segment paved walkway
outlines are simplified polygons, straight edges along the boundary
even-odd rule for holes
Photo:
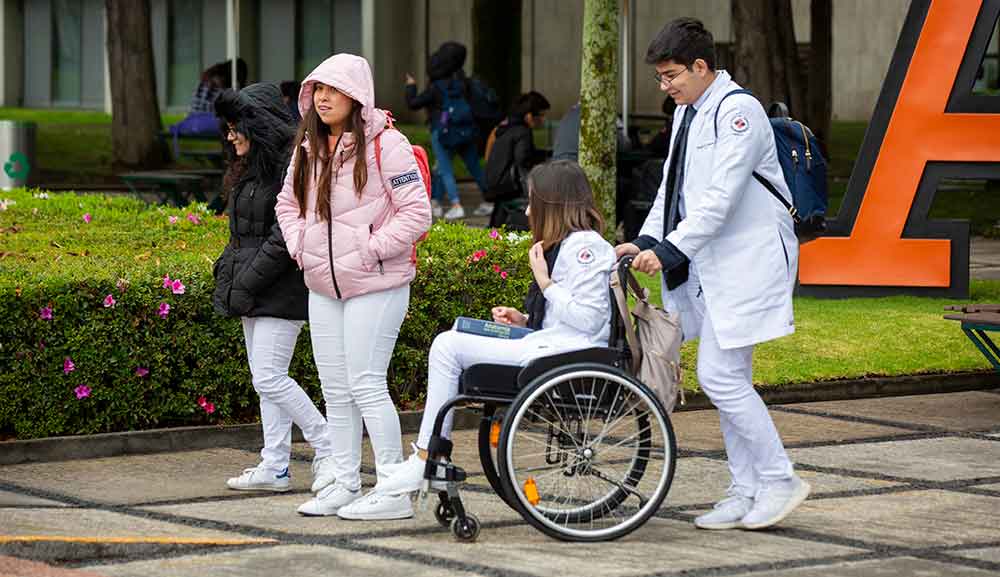
[[[19,465],[0,467],[0,556],[0,568],[0,575],[123,576],[272,575],[556,575],[649,576],[653,575],[789,577],[795,576],[928,575],[971,576],[1000,575],[1000,390],[776,406],[771,410],[801,475],[813,485],[814,495],[778,529],[761,532],[695,530],[690,521],[723,492],[728,481],[715,412],[691,411],[673,415],[681,452],[674,484],[658,516],[620,542],[577,545],[550,540],[526,524],[493,494],[478,467],[472,431],[457,433],[455,461],[473,472],[465,494],[469,508],[485,523],[477,544],[459,544],[424,510],[411,520],[374,523],[298,517],[294,508],[308,498],[310,451],[297,444],[292,469],[294,492],[282,495],[256,495],[227,491],[225,478],[256,462],[255,447],[224,447],[199,451]],[[366,448],[365,469],[371,471],[370,451]]]

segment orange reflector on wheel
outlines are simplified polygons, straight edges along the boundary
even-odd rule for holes
[[[537,505],[540,500],[537,485],[532,477],[529,477],[524,484],[524,493],[527,500],[533,505]]]
[[[499,421],[492,423],[490,433],[490,443],[493,448],[497,448],[498,444],[501,426]]]

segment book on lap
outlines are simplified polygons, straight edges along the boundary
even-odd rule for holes
[[[520,339],[532,332],[532,329],[490,321],[465,317],[457,317],[456,330],[461,332],[496,338],[509,339]]]

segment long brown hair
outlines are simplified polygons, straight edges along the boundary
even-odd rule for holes
[[[534,242],[543,242],[543,248],[547,249],[560,242],[572,232],[593,230],[602,235],[604,228],[604,219],[595,206],[591,187],[583,170],[576,162],[565,160],[557,160],[536,166],[528,175],[529,204],[529,224],[533,234]]]
[[[321,220],[329,220],[331,216],[330,195],[333,162],[328,147],[328,138],[331,133],[329,128],[320,118],[312,104],[301,121],[294,140],[296,159],[293,171],[293,192],[300,206],[300,217],[305,217],[307,188],[307,167],[310,178],[318,173],[316,210]],[[355,145],[353,153],[356,159],[353,172],[353,182],[356,195],[360,198],[368,179],[365,128],[365,122],[361,115],[362,105],[352,99],[353,107],[344,131],[353,133]],[[302,162],[302,143],[308,138],[310,152],[306,162]]]

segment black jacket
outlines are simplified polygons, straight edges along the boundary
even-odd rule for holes
[[[534,146],[532,130],[524,123],[523,119],[511,116],[496,128],[496,137],[486,164],[485,175],[487,188],[484,197],[489,201],[502,201],[518,197],[526,193],[524,182],[532,167],[539,162],[539,155]]]
[[[281,189],[281,181],[267,185],[252,179],[245,179],[233,190],[230,217],[230,241],[215,264],[214,273],[217,285],[213,297],[213,305],[217,313],[228,316],[265,316],[296,320],[306,320],[308,297],[303,275],[288,254],[282,234],[276,220],[274,209],[277,195]]]
[[[283,171],[288,163],[288,151],[294,129],[277,87],[267,84],[254,84],[238,92],[228,91],[216,101],[217,114],[225,121],[235,124],[240,132],[250,137],[251,149],[245,172],[230,192],[230,236],[228,244],[214,266],[216,286],[213,296],[213,308],[221,315],[256,317],[265,316],[296,320],[307,320],[307,292],[302,273],[288,254],[282,234],[275,217],[275,203],[283,183]]]

